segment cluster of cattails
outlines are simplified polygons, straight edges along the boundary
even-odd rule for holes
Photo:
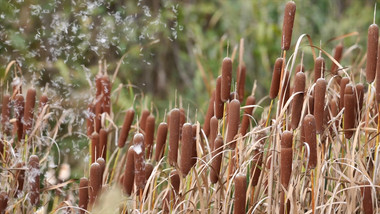
[[[350,164],[350,158],[363,159],[351,156],[355,151],[363,155],[369,169],[364,174],[376,176],[376,156],[369,151],[361,151],[372,146],[377,152],[378,142],[374,144],[374,138],[379,138],[373,130],[372,125],[378,122],[378,108],[373,101],[380,104],[380,62],[377,24],[372,24],[368,30],[368,40],[365,71],[368,89],[363,84],[355,82],[355,73],[346,76],[347,71],[341,64],[344,48],[342,40],[335,48],[332,62],[323,57],[321,50],[318,57],[313,55],[314,64],[309,70],[302,62],[293,69],[294,61],[290,62],[285,53],[291,49],[296,6],[292,0],[285,5],[280,56],[273,63],[272,81],[269,92],[270,105],[263,110],[262,117],[256,122],[253,116],[256,108],[255,90],[248,94],[245,90],[246,77],[250,74],[243,60],[243,49],[239,54],[240,59],[237,64],[233,57],[225,57],[221,62],[220,74],[213,81],[207,110],[204,114],[203,125],[191,120],[182,106],[172,108],[162,122],[158,123],[158,115],[144,106],[132,105],[120,119],[114,117],[111,106],[111,82],[103,65],[95,78],[96,93],[92,102],[88,105],[87,126],[87,135],[90,141],[90,162],[86,177],[79,179],[77,203],[81,214],[95,210],[112,184],[120,188],[125,201],[133,201],[132,207],[126,202],[123,206],[115,205],[122,214],[135,210],[164,213],[178,212],[183,209],[222,212],[242,213],[259,211],[271,213],[319,212],[315,209],[326,209],[314,203],[329,203],[332,207],[337,198],[343,197],[343,190],[334,198],[327,199],[336,185],[340,185],[341,177],[356,179],[360,176],[345,168]],[[35,132],[36,117],[46,110],[48,99],[46,95],[41,96],[37,112],[35,108],[37,92],[32,88],[28,89],[24,98],[20,82],[17,78],[12,85],[12,94],[3,95],[2,105],[0,157],[2,161],[9,157],[7,146],[15,144],[18,152],[20,145],[28,145],[29,139]],[[28,160],[12,162],[12,175],[15,179],[13,191],[0,191],[0,213],[10,212],[9,203],[15,203],[13,199],[23,195],[25,189],[28,206],[38,207],[42,199],[40,185],[45,182],[40,180],[40,156],[28,155]],[[347,197],[351,200],[359,200],[364,213],[374,213],[373,189],[370,182],[343,181],[348,185],[358,184],[358,197]],[[123,122],[119,128],[112,122],[114,118]],[[369,92],[375,79],[376,93]],[[272,107],[277,109],[276,115],[271,114]],[[331,63],[330,71],[325,69]],[[368,108],[363,111],[364,103]],[[362,137],[367,142],[361,143]],[[330,170],[333,163],[335,170]]]

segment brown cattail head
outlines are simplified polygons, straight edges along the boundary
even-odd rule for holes
[[[155,130],[155,118],[153,115],[149,115],[146,121],[146,125],[145,142],[146,154],[146,158],[150,159],[153,147],[154,136]]]
[[[256,186],[258,183],[261,172],[262,160],[262,154],[257,148],[254,150],[252,162],[252,166],[251,173],[252,181],[251,185],[254,186]]]
[[[182,137],[181,152],[181,156],[180,169],[183,176],[186,176],[189,172],[192,166],[192,160],[191,162],[192,156],[192,148],[194,143],[192,126],[190,123],[186,123],[183,125],[182,132]]]
[[[214,184],[219,180],[219,176],[222,158],[223,156],[222,152],[223,150],[223,139],[221,135],[219,135],[215,138],[214,145],[214,149],[212,152],[212,158],[210,174],[210,179],[213,184]]]
[[[323,132],[323,119],[325,102],[326,84],[327,86],[326,80],[323,78],[319,78],[316,82],[314,93],[314,113],[316,124],[316,130],[318,134],[322,134]]]
[[[316,123],[315,118],[313,115],[309,114],[305,116],[303,120],[303,125],[305,137],[305,141],[308,145],[310,154],[309,155],[309,162],[308,166],[310,169],[314,169],[316,167],[317,163],[317,153],[316,134]]]
[[[129,133],[131,126],[132,125],[135,113],[134,109],[131,108],[127,110],[126,113],[120,135],[118,142],[118,146],[119,148],[123,148],[128,138]]]
[[[208,109],[205,116],[205,120],[203,125],[203,129],[207,137],[208,135],[209,137],[210,127],[210,119],[214,114],[214,110],[215,94],[217,92],[213,91],[212,95],[209,101],[209,104]],[[180,124],[181,126],[181,122],[180,120]],[[183,123],[182,124],[183,126]]]
[[[314,114],[314,90],[313,90],[308,98],[308,109],[310,114]]]
[[[104,160],[106,160],[107,152],[107,144],[108,132],[106,130],[102,129],[100,129],[99,136],[99,140],[98,155],[96,156],[101,157],[103,157]]]
[[[135,183],[138,190],[140,190],[144,189],[146,181],[145,178],[145,165],[144,150],[145,152],[144,143],[144,136],[140,133],[136,133],[133,139],[134,149],[134,159],[135,179]]]
[[[31,156],[30,156],[28,164],[28,190],[30,202],[32,206],[36,206],[39,202],[40,198],[40,177],[39,160],[38,156],[34,155],[33,155]]]
[[[228,115],[227,130],[226,141],[230,146],[230,147],[234,149],[236,145],[236,142],[233,142],[234,139],[238,131],[240,120],[240,103],[237,99],[233,99],[229,104]]]
[[[17,189],[16,193],[18,194],[22,192],[24,187],[25,175],[25,170],[20,169],[15,172],[15,176],[17,181]],[[24,167],[24,163],[20,162],[19,161],[16,165],[16,168],[22,168]]]
[[[100,98],[102,97],[100,96],[96,98],[95,103],[95,131],[99,133],[101,126],[101,116],[103,112],[102,103]]]
[[[128,150],[126,164],[124,173],[124,177],[123,182],[124,192],[128,195],[130,195],[132,193],[134,181],[134,159],[134,145],[130,146]]]
[[[296,5],[294,1],[290,1],[286,4],[284,14],[283,28],[282,31],[282,50],[289,50],[291,44],[291,40],[293,28],[294,21],[295,17],[296,9]]]
[[[145,178],[147,182],[152,173],[154,167],[153,167],[152,163],[146,163],[145,166]]]
[[[0,214],[4,214],[8,206],[8,194],[6,192],[2,191],[1,193],[0,191]]]
[[[48,103],[49,100],[47,95],[45,93],[43,94],[42,94],[39,100],[39,109],[38,114],[42,114],[41,113],[43,109]],[[94,113],[94,106],[95,105],[91,104],[92,108],[91,107],[92,113]]]
[[[215,99],[214,106],[214,115],[218,118],[216,119],[221,119],[223,118],[224,108],[224,103],[221,99],[221,76],[218,76],[217,80],[216,81]]]
[[[246,101],[245,106],[252,106],[244,109],[244,112],[241,124],[240,130],[240,134],[243,136],[245,136],[247,132],[249,126],[252,113],[254,109],[255,108],[251,105],[255,105],[256,104],[256,100],[254,96],[252,95],[251,95],[247,97]]]
[[[104,112],[108,113],[110,116],[111,108],[111,84],[108,75],[103,75],[101,78],[102,91],[103,95],[102,100],[103,113]]]
[[[33,122],[33,117],[35,104],[36,92],[37,91],[33,88],[31,88],[27,90],[25,106],[24,111],[23,125],[24,135],[27,134],[29,134],[32,128]]]
[[[369,182],[365,182],[362,184],[367,186],[365,186],[360,188],[361,190],[362,199],[362,203],[363,213],[366,214],[373,214],[374,212],[373,213],[372,196],[372,188],[368,185],[370,185]]]
[[[182,128],[182,127],[186,122],[186,114],[185,109],[181,107],[180,109],[179,107],[180,113],[180,128]]]
[[[101,173],[102,177],[103,178],[106,166],[106,163],[104,158],[100,157],[95,161],[100,165],[101,171]],[[102,183],[103,183],[103,179],[102,178]]]
[[[170,165],[174,166],[177,165],[178,151],[179,133],[180,117],[180,113],[179,109],[175,108],[171,110],[170,115],[169,137],[169,161]]]
[[[293,136],[292,132],[288,131],[286,131],[282,134],[281,139],[281,151],[280,168],[280,172],[281,184],[286,190],[288,187],[292,170],[292,160],[293,156],[292,147]]]
[[[245,213],[246,201],[246,176],[245,174],[241,174],[239,173],[235,178],[234,180],[235,184],[235,189],[234,208],[234,214],[240,214]]]
[[[378,41],[379,33],[378,26],[375,24],[371,24],[369,27],[368,31],[367,50],[367,54],[366,73],[366,79],[368,83],[372,83],[374,80],[376,75],[377,59]]]
[[[101,80],[103,75],[100,73],[98,73],[95,78],[96,88],[96,97],[100,96],[102,92],[102,84]]]
[[[346,86],[349,82],[350,81],[348,77],[343,77],[340,82],[340,91],[339,108],[342,109],[343,109],[344,105],[344,98],[345,88]]]
[[[2,112],[1,119],[3,134],[5,134],[10,135],[11,127],[11,125],[9,121],[10,119],[10,95],[7,94],[3,96],[2,105]]]
[[[213,151],[214,147],[214,142],[216,137],[218,133],[218,119],[214,116],[213,116],[210,121],[210,132],[209,141],[210,147],[210,151]],[[194,135],[193,137],[195,137]]]
[[[343,45],[344,44],[340,43],[335,47],[334,55],[334,59],[339,63],[341,61],[343,50]],[[333,61],[332,64],[330,71],[333,75],[337,75],[338,74],[337,70],[338,72],[338,67]]]
[[[176,195],[180,194],[179,193],[180,181],[179,172],[178,174],[177,170],[173,170],[170,174],[170,183]]]
[[[231,87],[232,75],[232,62],[231,58],[227,57],[226,56],[223,60],[222,65],[221,88],[221,101],[226,102],[229,100]]]
[[[357,107],[358,113],[357,115],[359,116],[363,106],[364,92],[364,85],[361,83],[357,83],[355,87],[356,87],[355,93],[356,91],[356,95],[355,99],[357,99],[357,104],[358,106],[354,108],[356,109]],[[380,93],[379,95],[379,100],[380,98]],[[378,96],[376,93],[376,97]],[[380,91],[380,88],[379,89]],[[378,102],[379,104],[379,101]]]
[[[323,78],[324,77],[324,73],[326,69],[325,68],[325,61],[323,57],[317,57],[315,61],[314,68],[314,82],[316,82],[319,78]]]
[[[88,106],[86,114],[88,115],[86,115],[87,129],[87,136],[90,137],[91,137],[91,135],[94,131],[94,126],[95,108],[93,104],[94,103],[90,103]],[[39,112],[43,111],[41,110],[41,108]],[[41,103],[40,104],[41,106]]]
[[[355,124],[355,107],[354,102],[355,104],[355,98],[353,86],[351,84],[347,84],[345,88],[344,101],[345,105],[344,106],[344,121],[345,137],[347,138],[351,138],[352,136],[354,131],[352,130],[347,130],[349,129],[353,129]]]
[[[149,110],[145,109],[143,111],[142,109],[141,115],[140,122],[139,120],[139,125],[140,129],[144,131],[145,134],[146,122],[147,117],[151,114],[150,113]]]
[[[274,68],[273,70],[272,79],[269,96],[271,100],[272,99],[275,99],[278,95],[280,83],[282,67],[283,65],[283,58],[277,58],[275,62]]]
[[[92,134],[90,138],[91,138],[91,163],[94,163],[96,159],[100,156],[99,153],[99,149],[100,151],[99,146],[100,146],[99,143],[99,134],[95,132],[93,133]]]
[[[79,202],[78,204],[79,208],[84,209],[84,210],[82,210],[80,210],[80,213],[83,214],[85,213],[85,211],[83,211],[88,209],[87,208],[89,197],[88,193],[89,191],[89,186],[88,188],[89,183],[87,178],[84,177],[80,179],[79,190]]]
[[[14,116],[17,120],[15,125],[14,128],[14,134],[18,133],[17,134],[18,140],[21,140],[23,135],[23,127],[22,120],[24,113],[24,97],[21,95],[23,94],[18,94],[15,96],[14,109]]]
[[[101,190],[102,186],[102,171],[101,166],[97,163],[95,162],[91,164],[90,168],[90,172],[89,191],[89,203],[90,207],[92,207],[96,200]]]
[[[291,87],[290,84],[290,72],[288,71],[284,73],[284,78],[283,82],[284,84],[281,91],[280,100],[280,105],[281,107],[285,106],[289,98],[290,94]]]
[[[156,142],[155,160],[158,161],[162,158],[164,153],[166,141],[167,136],[168,126],[166,122],[161,122],[158,127]]]
[[[244,99],[245,80],[246,78],[246,66],[244,64],[241,66],[241,70],[239,67],[240,73],[239,71],[239,76],[237,84],[237,89],[239,97],[239,101],[242,102]]]
[[[329,105],[331,113],[332,118],[333,117],[336,117],[338,114],[339,113],[338,100],[336,97],[333,98],[329,100]],[[335,126],[338,127],[339,125],[339,120],[336,120],[335,122]],[[333,126],[331,126],[330,132],[334,131],[332,130]]]
[[[292,103],[291,125],[292,129],[296,129],[298,127],[300,119],[302,112],[303,103],[304,99],[304,94],[306,82],[306,77],[304,73],[302,72],[297,72],[295,76],[294,86],[294,90],[293,91],[294,97]]]

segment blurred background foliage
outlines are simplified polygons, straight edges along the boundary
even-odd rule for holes
[[[0,0],[0,70],[3,75],[6,65],[12,60],[16,59],[23,69],[25,82],[42,88],[48,83],[50,96],[59,105],[72,111],[72,118],[68,119],[67,126],[79,133],[84,133],[85,129],[84,117],[87,104],[92,101],[95,91],[93,85],[94,77],[98,71],[98,60],[106,60],[108,73],[112,76],[121,59],[120,69],[113,85],[113,90],[120,89],[113,97],[116,123],[120,126],[123,116],[122,111],[132,106],[136,95],[135,105],[142,105],[148,108],[158,109],[161,114],[174,105],[175,90],[180,97],[186,110],[189,105],[193,114],[196,108],[201,122],[208,104],[209,94],[207,84],[214,86],[214,79],[219,75],[222,58],[231,54],[241,38],[245,39],[244,61],[247,67],[246,93],[250,93],[254,81],[258,82],[256,96],[259,100],[267,95],[271,79],[271,69],[276,58],[280,56],[280,49],[283,11],[286,0],[238,0],[234,1],[220,0],[201,1],[197,0],[150,0],[146,1],[106,0],[77,1],[53,0]],[[359,41],[357,36],[344,39],[343,44],[347,47],[357,43],[360,50],[365,50],[368,26],[373,22],[373,13],[375,1],[363,0],[330,0],[308,1],[296,0],[297,8],[292,44],[294,45],[300,35],[305,33],[311,35],[314,44],[321,45],[330,54],[338,41],[326,42],[331,38],[352,32],[359,32]],[[307,42],[302,42],[302,47],[306,69],[313,69],[311,52]],[[66,143],[78,140],[78,137],[67,137]]]

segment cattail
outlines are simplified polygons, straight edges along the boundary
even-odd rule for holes
[[[86,122],[87,120],[87,135],[89,138],[94,131],[94,106],[91,102],[88,106],[87,111]],[[40,104],[41,106],[41,103]]]
[[[197,158],[197,124],[193,124],[192,129],[193,140],[192,153],[192,160],[191,158],[192,166],[194,166],[196,164],[198,156]]]
[[[241,66],[241,70],[239,67],[240,72],[239,74],[239,78],[237,84],[238,90],[239,100],[241,103],[244,99],[245,80],[246,78],[246,67],[244,64]]]
[[[364,92],[364,85],[360,83],[359,83],[354,87],[356,87],[355,94],[356,92],[355,101],[357,98],[357,104],[358,106],[357,105],[358,114],[357,114],[359,117],[359,113],[361,112],[363,106]],[[377,94],[379,93],[377,93],[376,92],[376,97],[378,96]],[[379,99],[380,97],[380,93],[379,95]],[[378,100],[378,104],[379,102],[379,100],[376,98]],[[377,90],[375,91],[377,92]],[[380,88],[379,89],[380,91]]]
[[[244,174],[237,174],[234,180],[235,184],[235,189],[234,208],[234,214],[240,214],[245,213],[246,199],[246,175]]]
[[[168,127],[167,123],[165,122],[161,122],[158,127],[157,134],[156,143],[155,160],[158,161],[161,159],[164,153],[165,146],[166,142]]]
[[[344,44],[340,43],[335,47],[334,55],[334,59],[339,63],[342,57],[343,49],[343,45]],[[333,61],[330,71],[333,75],[337,75],[338,74],[337,71],[338,67]]]
[[[102,82],[101,82],[103,75],[100,73],[98,73],[95,78],[96,88],[96,97],[100,96],[102,92]]]
[[[173,170],[170,174],[170,183],[176,195],[180,194],[179,193],[180,181],[179,172],[178,174],[177,170]]]
[[[305,87],[306,81],[306,77],[304,73],[302,72],[297,72],[295,76],[295,79],[294,84],[295,84],[293,93],[294,95],[292,103],[291,125],[292,129],[296,129],[297,128],[299,124],[302,111],[304,96]]]
[[[240,130],[240,134],[243,136],[245,136],[247,132],[248,126],[249,128],[250,120],[251,116],[254,109],[255,108],[251,105],[255,105],[256,104],[256,100],[254,96],[252,95],[251,95],[247,97],[246,101],[245,106],[251,106],[253,107],[248,107],[244,109],[244,112],[241,124]]]
[[[205,120],[203,125],[203,129],[207,137],[208,135],[209,137],[210,127],[210,119],[214,114],[214,108],[215,96],[216,92],[214,91],[212,94],[211,99],[210,97],[208,109],[205,116]],[[181,122],[180,120],[180,124],[181,126]],[[182,124],[183,126],[183,123]]]
[[[2,191],[0,194],[0,214],[5,214],[7,208],[8,202],[8,196],[6,192]]]
[[[107,152],[107,142],[108,132],[106,130],[102,129],[100,129],[99,136],[99,142],[98,153],[98,157],[103,157],[104,160],[106,160]]]
[[[229,104],[228,115],[229,115],[227,133],[226,138],[226,142],[234,149],[236,145],[236,142],[232,142],[237,134],[240,121],[240,103],[237,99],[233,99]]]
[[[88,209],[87,208],[89,198],[88,194],[89,190],[88,185],[89,183],[87,178],[84,177],[80,179],[79,190],[79,202],[78,204],[79,208],[84,209],[84,210],[80,210],[80,213],[83,214],[87,212],[83,211]]]
[[[351,84],[347,84],[345,88],[344,101],[345,105],[344,106],[345,110],[344,111],[344,121],[345,137],[347,138],[351,138],[353,134],[354,131],[352,130],[347,130],[349,129],[353,129],[355,124],[355,106],[354,104],[355,100],[353,88]]]
[[[105,159],[101,157],[100,157],[95,161],[100,165],[101,173],[101,177],[103,178],[104,173],[106,165]],[[102,182],[103,184],[103,180],[102,178]]]
[[[3,96],[2,105],[2,113],[1,117],[2,129],[4,134],[10,135],[10,121],[9,123],[10,117],[10,95],[7,94]]]
[[[308,145],[310,150],[309,158],[309,162],[308,166],[310,169],[314,169],[317,164],[317,153],[316,134],[316,123],[315,118],[313,115],[309,114],[305,116],[303,120],[303,125],[304,129],[305,141]]]
[[[338,101],[336,97],[332,98],[334,99],[330,99],[329,104],[330,109],[332,117],[336,117],[338,115],[339,111],[338,105]],[[335,124],[336,126],[337,128],[339,124],[339,120],[336,120]]]
[[[123,182],[124,191],[127,195],[131,195],[133,189],[134,179],[134,157],[134,147],[133,145],[129,147],[127,155],[126,165],[124,173],[124,177]]]
[[[101,97],[100,96],[96,98],[95,103],[95,130],[98,134],[99,133],[101,126],[101,115],[103,110],[102,107]]]
[[[349,82],[350,81],[348,77],[344,77],[344,79],[343,77],[340,83],[340,91],[339,108],[342,109],[343,109],[344,105],[344,100],[345,88],[346,86]]]
[[[324,71],[326,70],[325,67],[325,61],[323,57],[317,57],[315,61],[314,68],[314,82],[316,82],[319,78],[323,78],[324,76]]]
[[[27,90],[26,100],[24,110],[23,126],[24,134],[29,134],[32,128],[33,122],[33,117],[35,104],[36,92],[37,91],[33,88],[31,88]]]
[[[183,126],[182,131],[182,135],[181,154],[181,162],[180,167],[181,173],[185,176],[188,174],[192,166],[192,161],[191,163],[192,155],[192,148],[194,143],[193,138],[193,134],[192,125],[189,123],[185,123]]]
[[[180,113],[179,109],[175,108],[171,110],[170,114],[169,139],[169,161],[170,165],[174,166],[177,164],[178,150],[179,133]]]
[[[154,138],[155,128],[155,118],[153,115],[149,115],[147,118],[146,123],[145,144],[146,152],[146,158],[150,159],[152,151]]]
[[[253,157],[252,162],[252,166],[251,173],[252,181],[251,185],[253,186],[256,186],[258,183],[261,172],[262,160],[262,153],[258,150],[260,149],[254,149]]]
[[[316,124],[316,130],[318,134],[322,134],[323,132],[323,119],[325,100],[326,86],[327,84],[325,79],[321,78],[319,78],[316,82],[314,93],[314,113]]]
[[[47,95],[45,93],[43,94],[42,94],[39,100],[39,111],[38,111],[39,113],[37,114],[41,114],[41,113],[43,109],[48,103],[49,100]],[[91,104],[92,108],[91,107],[91,112],[94,113],[94,106],[95,105]],[[90,136],[89,134],[88,136]]]
[[[378,46],[378,39],[379,35],[378,26],[375,24],[371,24],[369,27],[368,31],[367,50],[367,54],[366,73],[366,79],[368,83],[372,83],[374,81],[376,74],[377,61],[377,57],[378,53],[377,54]]]
[[[97,163],[95,162],[91,164],[90,169],[89,191],[89,204],[91,208],[95,202],[97,197],[101,190],[102,186],[102,177],[101,166]]]
[[[107,114],[110,115],[111,109],[111,84],[108,75],[103,75],[101,78],[102,89],[103,97],[102,96],[103,112],[109,113]]]
[[[96,159],[100,156],[99,153],[99,134],[95,132],[91,135],[91,163],[94,163]]]
[[[232,61],[229,57],[225,57],[223,60],[222,65],[221,87],[221,101],[226,102],[229,100],[231,87],[232,75]]]
[[[294,21],[296,10],[296,5],[293,1],[289,1],[286,5],[285,7],[283,24],[282,35],[282,40],[281,44],[282,46],[282,50],[289,50],[291,43],[292,34]]]
[[[297,74],[299,72],[305,72],[305,68],[303,64],[299,64],[296,66],[295,73]]]
[[[367,186],[365,186],[360,188],[361,190],[362,199],[363,213],[368,214],[373,214],[372,196],[372,188],[368,185],[370,185],[368,181],[366,182],[365,182],[362,184]]]
[[[146,163],[145,166],[145,180],[147,181],[151,175],[154,167],[153,167],[152,163]]]
[[[280,172],[281,184],[286,190],[288,187],[292,170],[292,156],[293,158],[292,145],[293,135],[291,131],[286,131],[282,134],[281,139],[281,151],[280,168]]]
[[[21,140],[23,135],[23,127],[22,120],[24,113],[24,97],[21,95],[23,94],[17,94],[15,98],[14,109],[14,117],[17,119],[16,124],[14,127],[15,132],[13,133],[17,133],[18,140]]]
[[[210,179],[213,184],[214,184],[218,181],[219,177],[220,170],[222,158],[223,156],[222,152],[223,150],[223,139],[221,135],[218,135],[215,140],[214,143],[214,149],[212,152],[212,158],[210,174]]]
[[[21,193],[23,191],[25,178],[25,170],[20,169],[16,171],[15,175],[17,182],[17,194]],[[19,161],[16,165],[16,168],[22,168],[24,167],[24,163],[20,162]]]
[[[218,118],[216,119],[221,119],[223,118],[224,108],[224,103],[221,99],[221,76],[218,76],[217,80],[216,81],[215,99],[214,106],[214,115]]]
[[[127,110],[126,113],[123,124],[120,135],[118,142],[118,146],[119,148],[123,148],[128,138],[129,133],[131,126],[132,125],[135,113],[134,109],[131,108]]]
[[[144,136],[140,133],[136,133],[133,139],[134,149],[134,162],[135,176],[135,180],[136,188],[139,190],[143,190],[145,186],[146,181],[145,178],[145,162],[144,153],[145,149],[144,146]]]
[[[184,108],[179,108],[180,112],[180,129],[182,128],[182,127],[186,122],[186,113]],[[182,133],[181,130],[180,130],[180,133]]]
[[[140,129],[144,131],[145,134],[146,123],[146,120],[147,118],[150,114],[149,110],[145,109],[143,111],[142,109],[141,116],[139,123]]]
[[[269,96],[271,100],[272,99],[275,99],[278,95],[280,83],[282,67],[283,65],[283,58],[277,58],[275,62],[274,68],[273,70],[272,79]]]
[[[313,90],[308,98],[308,109],[310,114],[314,114],[314,90]]]
[[[214,142],[216,137],[218,133],[218,119],[214,116],[213,116],[210,121],[210,134],[209,141],[210,147],[210,151],[213,151],[214,147]]]
[[[31,156],[30,156],[28,164],[28,191],[30,202],[32,206],[36,206],[39,202],[40,198],[40,177],[39,160],[38,156],[34,155],[33,155]]]

